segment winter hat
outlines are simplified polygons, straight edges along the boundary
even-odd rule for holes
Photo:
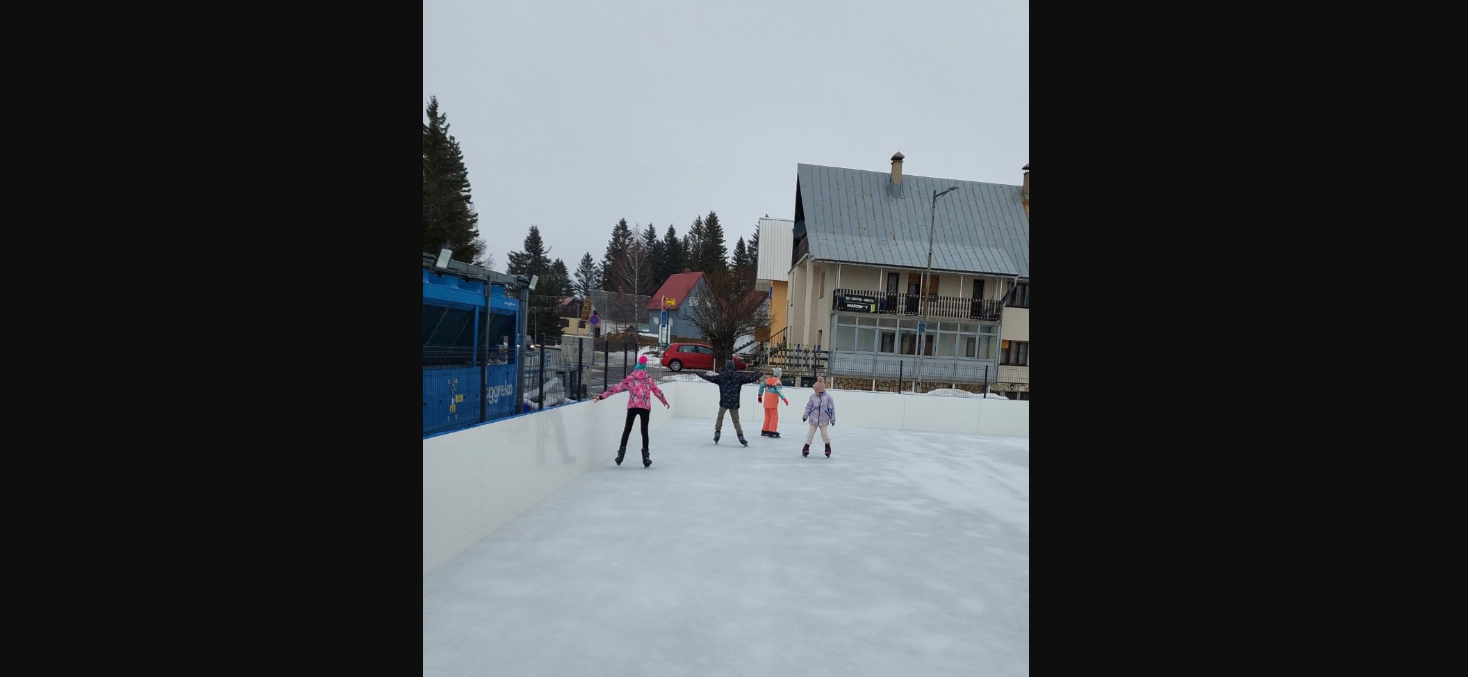
[[[821,393],[826,390],[826,386],[824,382],[823,377],[817,377],[813,385],[813,388],[816,393]]]
[[[782,368],[778,367],[773,368],[773,373],[775,377],[781,377],[782,373]]]
[[[726,371],[734,371],[736,366],[734,360],[730,359],[731,360],[726,360],[724,367]]]
[[[634,367],[634,371],[639,370],[646,370],[647,359],[646,355],[644,355],[639,357],[637,366]]]

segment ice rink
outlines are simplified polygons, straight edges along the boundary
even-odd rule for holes
[[[727,418],[719,445],[712,442],[713,419],[676,418],[651,432],[651,468],[641,466],[639,432],[634,428],[622,466],[612,463],[621,429],[607,429],[605,445],[572,453],[593,466],[581,476],[427,575],[423,582],[423,674],[427,677],[539,676],[572,677],[706,677],[726,675],[812,677],[978,675],[1001,677],[1029,675],[1029,439],[848,427],[830,427],[834,455],[828,460],[817,432],[809,459],[799,455],[807,429],[795,408],[782,412],[781,440],[760,437],[761,412],[745,408],[740,410],[748,448],[741,447]]]

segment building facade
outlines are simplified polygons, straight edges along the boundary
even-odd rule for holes
[[[797,186],[788,274],[787,335],[789,344],[829,351],[829,373],[835,387],[916,390],[952,387],[975,391],[1028,392],[1028,216],[1021,186],[902,175],[903,155],[893,155],[889,173],[802,164],[797,166]]]

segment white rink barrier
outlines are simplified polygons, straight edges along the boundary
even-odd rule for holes
[[[424,576],[590,469],[611,464],[626,415],[625,393],[601,403],[585,401],[513,417],[423,439],[423,572]],[[1028,437],[1028,401],[855,391],[829,390],[836,402],[839,428],[879,428]],[[658,384],[673,407],[665,410],[654,397],[649,422],[649,436],[658,439],[653,431],[676,416],[713,420],[718,410],[718,386],[706,382],[676,381]],[[747,429],[759,426],[761,405],[756,401],[757,383],[741,388],[741,421]],[[787,386],[784,391],[791,404],[782,406],[781,419],[797,421],[812,390]],[[634,427],[624,464],[640,465],[640,435]]]

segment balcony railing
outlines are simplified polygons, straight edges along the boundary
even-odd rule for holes
[[[834,289],[832,304],[833,311],[919,316],[924,313],[924,303],[929,305],[927,312],[930,317],[945,318],[974,319],[999,322],[1003,306],[1001,300],[983,300],[951,296],[899,294],[867,290]]]

